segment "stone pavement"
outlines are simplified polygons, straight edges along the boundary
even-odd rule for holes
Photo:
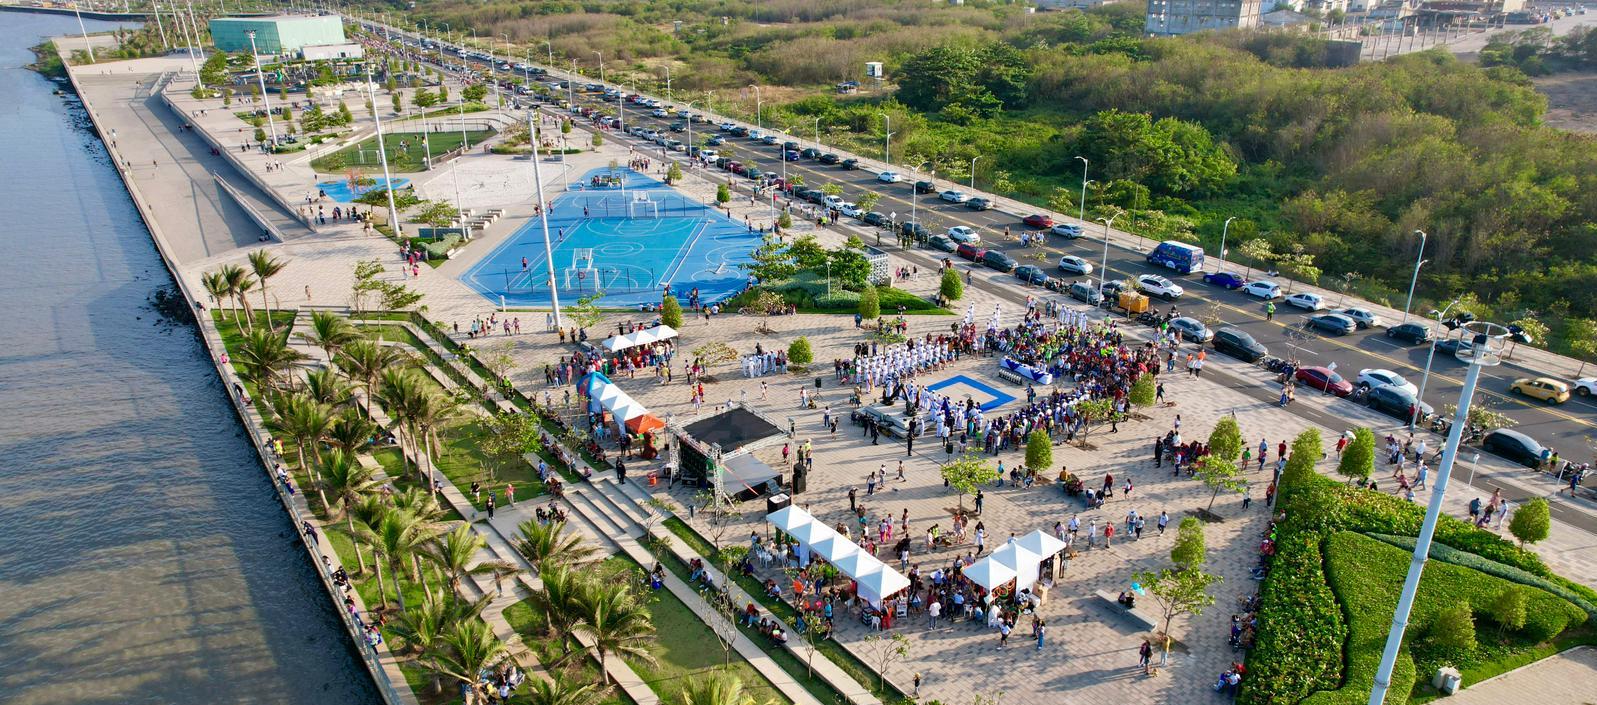
[[[1597,657],[1597,648],[1587,646],[1573,649],[1476,684],[1466,684],[1465,689],[1445,700],[1450,705],[1498,705],[1511,702],[1533,702],[1537,705],[1597,705]]]

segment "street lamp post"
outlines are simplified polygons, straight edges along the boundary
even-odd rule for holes
[[[1416,256],[1416,262],[1407,299],[1405,305],[1402,323],[1406,323],[1410,309],[1419,271],[1424,262],[1422,258],[1425,246],[1427,235],[1423,230],[1416,229],[1414,232],[1420,236],[1420,242],[1419,251]]]
[[[667,102],[672,102],[673,100],[671,84],[671,78],[670,65],[665,66]]]
[[[825,151],[820,139],[819,127],[822,116],[817,116],[814,120],[814,130],[816,149],[818,150]]]
[[[1224,222],[1222,234],[1222,239],[1219,253],[1221,265],[1220,270],[1223,270],[1227,250],[1225,245],[1230,223],[1237,218],[1233,216],[1227,218]]]
[[[971,159],[970,180],[970,188],[975,191],[976,171],[976,164],[982,155],[977,155]]]
[[[389,171],[379,111],[374,109],[373,112],[379,156],[383,171],[385,189],[389,206],[389,222],[396,236],[403,235],[393,191],[393,184]],[[367,88],[370,100],[375,104],[375,85],[372,78],[370,61],[365,66],[368,82]]]
[[[688,135],[687,148],[688,162],[691,169],[696,156],[695,151],[695,145],[692,136],[692,127],[693,121],[691,117],[691,110],[696,106],[696,101],[687,103],[683,109],[690,112],[690,118],[686,121],[687,137]]]
[[[605,83],[605,73],[602,55],[602,51],[595,50],[592,52],[598,56],[598,64],[601,76],[601,83]]]
[[[1083,163],[1083,172],[1080,203],[1079,201],[1078,221],[1085,223],[1084,215],[1085,201],[1085,197],[1088,180],[1087,179],[1087,172],[1089,160],[1084,157],[1079,156],[1075,157]]]
[[[256,47],[256,33],[253,29],[246,32],[250,41],[252,50],[251,57],[255,64],[258,82],[260,87],[269,124],[271,144],[274,149],[278,143],[278,138],[270,104],[269,95],[266,87],[258,53]]]
[[[548,58],[548,62],[551,68],[555,67],[554,66],[554,59],[552,49],[552,42],[546,38],[546,46]]]
[[[1409,568],[1395,612],[1369,699],[1369,705],[1383,705],[1418,587],[1445,498],[1447,486],[1467,422],[1470,406],[1482,368],[1499,364],[1501,358],[1490,348],[1494,343],[1500,348],[1508,333],[1501,325],[1483,322],[1472,322],[1465,325],[1465,332],[1473,336],[1468,358],[1460,357],[1468,366],[1452,427],[1449,431],[1422,527],[1417,537]]]
[[[85,51],[91,63],[97,63],[94,58],[94,52],[82,18],[78,3],[74,2],[73,7],[74,13],[80,26],[80,30],[85,46]],[[203,83],[200,83],[201,87],[203,87]]]
[[[892,133],[890,129],[890,116],[886,113],[879,113],[884,119],[884,152],[883,163],[891,165],[890,154],[890,140]]]
[[[1105,223],[1104,232],[1104,248],[1103,255],[1100,267],[1100,283],[1099,290],[1102,291],[1106,282],[1107,268],[1107,257],[1109,246],[1109,237],[1110,229],[1114,220],[1124,213],[1123,210],[1121,213],[1117,213],[1107,219],[1098,219]]]
[[[533,119],[535,112],[529,112],[529,134],[531,138],[533,167],[534,171],[535,190],[538,200],[539,219],[544,242],[546,266],[554,324],[557,330],[563,326],[560,308],[548,221],[548,209],[543,206],[547,203],[544,196],[540,165],[541,157],[539,151],[541,139]]]
[[[1428,352],[1426,364],[1422,373],[1422,379],[1416,394],[1416,403],[1409,416],[1408,426],[1411,430],[1416,424],[1421,410],[1420,402],[1422,402],[1424,393],[1434,358],[1437,342],[1433,336]],[[1439,312],[1435,310],[1431,312],[1440,324],[1443,317],[1457,304],[1459,299],[1455,299]]]
[[[749,88],[753,89],[756,99],[756,123],[757,129],[763,131],[762,112],[762,99],[759,86],[750,83]]]

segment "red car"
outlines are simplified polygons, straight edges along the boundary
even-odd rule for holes
[[[973,261],[979,261],[983,259],[987,251],[973,244],[966,243],[958,246],[955,253],[962,258]]]
[[[1299,369],[1295,375],[1296,380],[1310,387],[1334,394],[1339,397],[1345,397],[1351,394],[1353,390],[1353,385],[1329,368],[1316,366]]]
[[[1026,225],[1034,228],[1045,229],[1053,227],[1054,222],[1050,216],[1039,214],[1033,214],[1024,218],[1022,222]]]

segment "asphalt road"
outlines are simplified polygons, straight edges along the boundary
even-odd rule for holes
[[[1198,317],[1216,315],[1227,325],[1238,327],[1269,348],[1273,356],[1298,358],[1304,365],[1336,365],[1337,371],[1352,380],[1362,368],[1391,369],[1418,386],[1427,360],[1428,346],[1411,346],[1386,337],[1380,328],[1334,337],[1300,330],[1308,314],[1278,301],[1274,321],[1267,320],[1261,300],[1202,282],[1199,274],[1184,277],[1146,263],[1144,253],[1112,244],[1108,249],[1106,273],[1109,279],[1131,278],[1151,272],[1167,276],[1187,290],[1175,304],[1181,313]],[[914,195],[913,182],[924,177],[902,171],[907,180],[896,184],[879,182],[875,171],[843,169],[809,160],[786,162],[787,175],[801,175],[809,188],[835,182],[845,187],[844,201],[853,201],[867,190],[882,195],[874,211],[896,214],[901,223],[913,216],[936,235],[958,224],[974,227],[981,233],[984,247],[1001,249],[1022,263],[1033,263],[1038,249],[1047,251],[1050,275],[1072,278],[1054,267],[1060,255],[1073,254],[1090,261],[1098,270],[1105,254],[1103,236],[1090,225],[1085,238],[1071,240],[1050,234],[1041,248],[1024,248],[1003,233],[1038,232],[1022,224],[1017,216],[996,210],[976,211],[938,199],[936,193]],[[1556,407],[1509,392],[1513,379],[1540,374],[1510,362],[1483,369],[1475,400],[1515,420],[1515,428],[1572,460],[1589,458],[1591,443],[1597,443],[1597,402],[1578,396]],[[1437,354],[1423,396],[1439,412],[1459,398],[1466,365],[1447,355]],[[696,123],[694,137],[722,134],[737,160],[770,173],[782,174],[781,145],[768,146],[722,133],[711,123]],[[896,238],[884,235],[880,242],[884,248],[928,266],[953,255],[930,249],[898,251]],[[996,284],[1011,300],[1024,300],[1016,278],[978,267],[972,273]],[[626,124],[665,130],[676,118],[653,118],[646,109],[626,108]],[[617,103],[577,91],[576,102],[617,115]],[[629,141],[643,151],[661,151],[656,145],[616,132],[610,137]],[[1278,391],[1269,385],[1254,385],[1261,398],[1272,398]],[[816,145],[796,135],[790,138],[803,148]],[[1043,288],[1024,286],[1036,295],[1056,295]],[[1154,301],[1155,310],[1167,311],[1172,302]],[[856,155],[821,147],[844,158]],[[1090,277],[1073,277],[1098,283],[1098,271]],[[968,263],[956,259],[962,269],[973,269]],[[973,196],[985,195],[978,191],[960,189]],[[1327,303],[1338,308],[1343,302],[1332,300]],[[1229,272],[1243,269],[1224,264]],[[1209,269],[1218,263],[1211,255]]]

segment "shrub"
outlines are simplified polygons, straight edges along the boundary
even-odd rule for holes
[[[1597,618],[1597,602],[1591,598],[1589,589],[1582,591],[1574,588],[1584,588],[1584,586],[1572,586],[1557,576],[1546,577],[1440,543],[1433,542],[1429,555],[1431,559],[1473,569],[1521,585],[1545,590],[1569,601],[1585,612],[1589,618]],[[1412,553],[1416,541],[1414,537],[1372,533],[1367,535]]]
[[[858,311],[861,317],[866,320],[870,320],[878,318],[880,314],[880,302],[876,287],[867,285],[865,289],[860,293]]]
[[[675,329],[681,329],[683,322],[683,312],[679,302],[675,296],[667,294],[663,298],[661,310],[661,317],[662,323]]]
[[[1211,453],[1234,463],[1240,458],[1244,445],[1240,430],[1235,417],[1231,415],[1224,415],[1217,421],[1208,439],[1209,448]]]
[[[1526,613],[1527,595],[1523,588],[1515,585],[1504,589],[1493,603],[1489,617],[1505,631],[1514,631],[1522,629],[1525,625],[1527,617]]]
[[[787,357],[793,364],[803,365],[813,362],[813,355],[810,343],[806,337],[801,336],[792,342],[789,347]]]
[[[1156,396],[1155,382],[1152,374],[1142,374],[1136,380],[1129,391],[1129,401],[1134,405],[1140,407],[1148,407],[1154,404]]]
[[[1280,479],[1280,490],[1284,492],[1290,488],[1299,487],[1321,478],[1315,473],[1315,467],[1323,453],[1323,446],[1319,432],[1315,429],[1308,429],[1299,434],[1292,443],[1290,456]]]
[[[1515,511],[1509,522],[1510,531],[1522,544],[1538,542],[1547,538],[1550,527],[1549,507],[1545,499],[1538,497],[1532,499]]]
[[[955,269],[945,269],[943,273],[939,291],[947,299],[951,301],[956,301],[962,298],[964,290],[964,282]]]
[[[1342,677],[1342,646],[1347,637],[1347,626],[1324,574],[1319,533],[1292,526],[1295,518],[1289,513],[1286,525],[1278,534],[1277,549],[1271,571],[1260,590],[1259,628],[1246,662],[1249,677],[1243,680],[1238,702],[1248,705],[1295,703],[1315,691],[1335,687]]]
[[[1354,430],[1353,437],[1344,449],[1338,464],[1338,473],[1351,479],[1366,480],[1373,472],[1375,456],[1375,438],[1370,429],[1361,427]]]
[[[1475,649],[1477,645],[1473,615],[1469,605],[1464,603],[1444,608],[1435,618],[1426,631],[1426,639],[1432,647],[1458,651],[1469,651]]]
[[[1046,431],[1040,429],[1034,431],[1027,437],[1025,466],[1029,469],[1039,473],[1046,472],[1052,465],[1052,441]]]

